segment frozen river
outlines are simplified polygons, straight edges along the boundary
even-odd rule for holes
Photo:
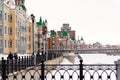
[[[118,61],[116,60],[120,59],[120,55],[112,56],[114,55],[101,54],[80,54],[80,55],[83,59],[83,63],[86,64],[114,64],[114,61]],[[75,63],[78,63],[79,59],[78,61],[78,58],[75,58]]]

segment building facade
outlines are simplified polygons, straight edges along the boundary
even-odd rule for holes
[[[30,23],[26,13],[26,9],[24,5],[24,0],[15,0],[15,2],[11,0],[0,0],[0,53],[6,54],[13,53],[17,53],[15,52],[22,54],[28,53],[32,53],[33,51],[32,45],[33,39],[31,34],[33,34],[32,28],[33,26],[31,22]],[[35,36],[35,31],[34,34]]]

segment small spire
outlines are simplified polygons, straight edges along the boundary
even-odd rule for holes
[[[40,16],[39,24],[42,25],[42,17]]]
[[[45,18],[45,25],[47,25],[47,20]]]
[[[83,37],[81,37],[81,41],[84,41]]]
[[[47,23],[47,20],[45,18],[45,23]]]
[[[45,26],[45,21],[44,22],[43,20],[42,25]]]

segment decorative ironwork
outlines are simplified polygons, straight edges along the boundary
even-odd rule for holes
[[[33,62],[32,57],[27,59],[27,56],[26,59],[18,59],[17,62],[13,61],[10,61],[2,59],[2,64],[0,66],[1,66],[0,70],[1,68],[1,76],[2,80],[116,80],[117,77],[116,72],[116,65],[114,64],[82,64],[82,62],[79,64],[57,64],[53,65],[49,64],[45,64],[44,61],[41,61],[41,63],[36,65],[33,65]]]
[[[116,76],[117,78],[116,73],[116,66],[113,64],[108,64],[110,65],[106,64],[94,64],[90,65],[84,65],[83,69],[85,70],[83,70],[84,80],[88,79],[86,80],[116,80]]]

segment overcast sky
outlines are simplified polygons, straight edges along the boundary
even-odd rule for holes
[[[98,41],[99,42],[103,44],[120,44],[120,0],[26,0],[25,3],[27,9],[27,13],[29,16],[32,12],[35,16],[37,21],[39,21],[40,15],[43,19],[47,19],[48,23],[48,28],[49,30],[53,29],[56,30],[60,30],[61,27],[63,23],[69,23],[72,28],[72,30],[75,30],[76,32],[76,38],[83,36],[85,42],[88,43],[93,43]]]

